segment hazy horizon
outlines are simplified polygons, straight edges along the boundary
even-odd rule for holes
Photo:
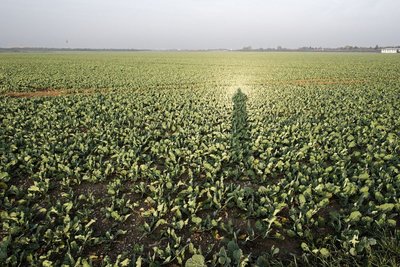
[[[138,1],[118,0],[113,2],[101,0],[61,0],[57,1],[45,0],[32,1],[14,0],[2,0],[0,12],[0,47],[30,47],[120,49],[238,49],[248,45],[254,48],[271,48],[280,46],[288,48],[311,47],[339,47],[349,45],[366,47],[400,45],[400,17],[397,13],[400,8],[400,1],[391,0],[317,1],[307,0],[303,1],[285,0],[279,2],[255,0],[246,1],[234,0],[178,0],[164,1],[160,0]]]

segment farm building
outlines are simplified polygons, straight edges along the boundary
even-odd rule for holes
[[[396,48],[385,48],[381,50],[381,53],[400,53],[400,49]]]

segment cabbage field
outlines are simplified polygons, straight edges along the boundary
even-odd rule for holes
[[[65,52],[61,53],[0,53],[0,266],[326,266],[400,266],[400,56],[358,53],[153,52]]]

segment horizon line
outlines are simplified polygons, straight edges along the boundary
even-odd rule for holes
[[[330,50],[358,50],[356,49],[365,50],[375,50],[389,48],[400,48],[400,45],[378,46],[380,45],[372,46],[364,46],[350,45],[335,47],[329,47],[305,46],[294,48],[287,48],[282,46],[265,48],[261,47],[253,48],[251,45],[240,48],[197,48],[192,49],[188,48],[102,48],[80,47],[54,47],[32,46],[26,46],[0,47],[1,50],[18,50],[16,49],[25,50],[85,50],[102,51],[100,50],[129,51],[217,51],[264,51],[280,51],[285,50],[285,51],[308,50],[315,50],[319,51]]]

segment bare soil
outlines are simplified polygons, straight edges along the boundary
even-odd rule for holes
[[[91,94],[96,91],[93,89],[78,89],[74,90],[70,89],[52,89],[44,88],[36,91],[30,92],[8,92],[1,95],[16,98],[23,98],[46,97],[56,97],[65,95],[76,94]],[[330,79],[297,79],[293,80],[289,80],[271,81],[263,85],[274,84],[280,84],[303,85],[324,85],[347,84],[360,84],[366,82],[365,80],[355,79],[342,79],[338,80]],[[177,86],[178,84],[165,84],[161,85],[158,85],[159,88]],[[109,89],[101,89],[101,91],[106,91]],[[178,85],[182,86],[182,84]]]
[[[353,79],[342,79],[338,80],[330,79],[296,79],[294,80],[289,80],[283,81],[285,80],[279,81],[274,81],[270,83],[275,84],[283,84],[302,85],[325,85],[346,84],[358,84],[366,82],[365,80]]]
[[[68,95],[85,94],[92,94],[96,92],[96,90],[94,89],[48,89],[44,88],[39,90],[30,92],[8,92],[0,95],[1,96],[6,96],[16,98],[26,98],[45,97],[56,97]],[[101,89],[100,88],[101,92],[106,92],[110,90],[108,89]]]
[[[67,94],[66,93],[65,91],[58,91],[47,90],[43,91],[27,92],[12,92],[6,93],[3,95],[16,98],[24,98],[43,97],[55,97],[63,95]]]

